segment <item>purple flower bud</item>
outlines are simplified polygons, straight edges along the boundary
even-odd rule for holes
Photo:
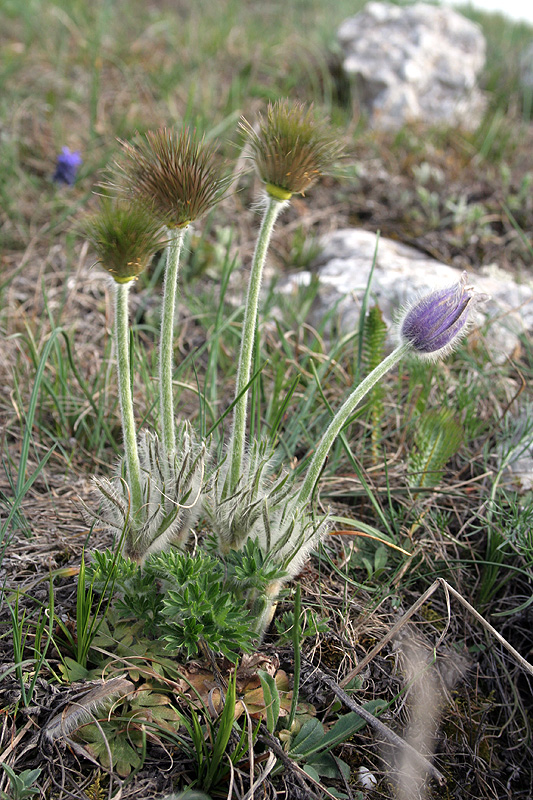
[[[434,291],[422,297],[404,312],[399,322],[399,333],[401,342],[410,345],[413,351],[423,357],[435,358],[448,354],[456,344],[467,332],[469,319],[472,309],[478,302],[487,300],[488,296],[477,292],[471,287],[466,285],[467,275],[464,271],[459,282],[447,288]]]
[[[55,172],[53,176],[53,181],[70,185],[74,184],[79,166],[83,163],[79,151],[71,152],[68,147],[63,147],[61,154],[57,157],[56,168]]]

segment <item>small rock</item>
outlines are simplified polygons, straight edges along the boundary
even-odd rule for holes
[[[360,766],[358,772],[358,782],[363,788],[370,789],[374,789],[377,785],[377,779],[375,775],[367,768],[363,766]]]
[[[480,124],[486,105],[485,97],[477,86],[477,77],[484,65],[486,44],[480,27],[448,7],[438,7],[423,3],[405,7],[379,2],[369,2],[362,11],[342,23],[337,34],[344,56],[344,70],[355,82],[363,109],[369,113],[371,127],[397,129],[409,121],[420,120],[428,124],[455,124],[467,129],[474,129]]]

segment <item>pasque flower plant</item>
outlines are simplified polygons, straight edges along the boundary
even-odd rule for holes
[[[437,359],[452,351],[467,331],[472,320],[471,313],[478,302],[486,300],[487,296],[466,285],[468,275],[464,272],[459,282],[446,288],[434,291],[423,296],[400,314],[398,325],[399,344],[354,390],[334,417],[316,449],[314,456],[303,483],[298,492],[297,503],[301,506],[308,502],[317,483],[332,445],[356,407],[378,381],[406,355],[410,353],[422,358]]]
[[[222,197],[228,186],[228,182],[215,158],[215,149],[186,127],[179,131],[163,128],[149,133],[132,144],[123,141],[122,154],[115,164],[115,188],[121,189],[131,196],[139,198],[150,206],[169,231],[161,321],[159,371],[160,385],[160,412],[163,443],[169,455],[175,452],[176,442],[172,381],[173,363],[173,336],[177,285],[180,257],[186,228],[210,210]]]
[[[266,559],[277,565],[279,577],[266,587],[265,595],[254,602],[255,623],[259,632],[263,631],[269,616],[269,609],[284,579],[293,574],[305,556],[303,548],[305,542],[316,541],[322,527],[287,505],[292,492],[285,473],[275,477],[278,466],[269,443],[257,441],[246,442],[248,404],[260,290],[267,253],[275,222],[294,194],[302,194],[330,169],[341,152],[341,148],[330,128],[302,104],[282,101],[268,106],[266,118],[259,117],[257,129],[243,118],[241,125],[253,164],[262,182],[261,204],[263,208],[263,216],[252,261],[246,299],[237,376],[232,426],[225,459],[216,471],[206,495],[205,505],[222,554],[242,549],[249,540],[257,541]]]
[[[228,184],[214,157],[214,149],[185,127],[180,132],[164,128],[139,137],[132,145],[123,141],[121,154],[114,164],[111,181],[106,186],[119,196],[115,209],[128,207],[142,210],[145,219],[166,233],[164,242],[160,241],[159,248],[166,249],[166,264],[159,343],[159,402],[161,433],[143,432],[137,439],[131,401],[121,403],[128,478],[127,493],[108,482],[100,481],[98,485],[107,502],[106,518],[113,528],[127,531],[125,552],[141,562],[148,553],[162,549],[171,541],[180,545],[185,542],[200,508],[198,501],[205,471],[206,447],[198,438],[188,422],[176,425],[173,395],[173,350],[176,295],[180,257],[185,231],[189,224],[203,215],[221,198]],[[127,337],[124,320],[127,312],[127,292],[117,293],[121,301],[116,314],[116,331],[125,352]],[[119,363],[119,384],[124,397],[126,381],[124,364]],[[114,265],[109,251],[105,260],[108,265]],[[122,279],[115,268],[114,276],[120,283]],[[135,255],[129,252],[130,263],[135,263]],[[123,256],[117,243],[117,257]]]
[[[100,212],[88,218],[86,222],[87,235],[97,253],[99,263],[109,272],[114,282],[115,314],[115,337],[119,392],[128,483],[131,494],[131,512],[134,519],[143,505],[143,494],[141,486],[141,469],[137,444],[130,376],[128,299],[131,282],[144,270],[155,253],[162,245],[162,228],[160,222],[143,205],[124,202],[114,202],[105,197],[100,203]]]
[[[294,194],[301,194],[313,185],[321,175],[328,171],[341,152],[341,148],[330,129],[314,117],[312,109],[307,109],[300,103],[291,104],[287,101],[280,101],[268,107],[266,119],[259,117],[258,131],[243,118],[241,125],[251,151],[254,165],[263,183],[263,217],[252,262],[246,302],[236,387],[232,435],[229,447],[229,492],[234,492],[242,481],[245,465],[246,413],[260,288],[267,251],[276,219]]]
[[[165,453],[156,434],[145,431],[137,438],[131,382],[131,365],[129,341],[128,298],[131,284],[148,265],[155,253],[165,245],[166,238],[160,221],[144,203],[137,201],[102,199],[99,213],[91,215],[85,222],[86,233],[97,254],[99,263],[113,278],[115,305],[115,340],[118,382],[123,434],[125,475],[120,474],[116,480],[94,479],[105,504],[104,521],[120,535],[125,534],[125,552],[133,559],[142,561],[152,549],[160,549],[171,539],[179,541],[189,529],[203,479],[205,447],[197,442],[188,423],[184,423],[179,430],[180,457]]]
[[[268,442],[253,439],[247,443],[248,402],[262,275],[274,223],[293,195],[304,192],[333,165],[341,149],[326,123],[317,121],[312,110],[286,101],[271,105],[255,127],[243,119],[241,127],[262,185],[263,216],[251,265],[244,313],[231,428],[220,463],[211,464],[209,478],[204,479],[206,444],[200,441],[186,421],[176,427],[172,387],[174,311],[179,259],[184,229],[221,198],[228,184],[213,160],[214,150],[185,129],[179,133],[162,129],[124,146],[115,168],[116,186],[135,203],[103,201],[101,214],[90,221],[87,228],[100,260],[113,277],[116,288],[116,341],[125,451],[125,484],[103,480],[98,484],[108,503],[107,518],[116,529],[128,529],[126,554],[142,563],[151,552],[169,549],[171,543],[182,548],[201,506],[205,510],[218,553],[229,573],[241,576],[240,594],[247,600],[243,612],[258,635],[262,635],[283,582],[296,575],[309,553],[327,529],[327,519],[314,513],[312,501],[331,447],[368,391],[407,354],[433,359],[447,354],[467,331],[473,308],[483,297],[466,284],[466,275],[454,286],[428,293],[402,312],[398,324],[399,344],[348,396],[317,443],[302,481],[298,483],[284,470]],[[162,306],[159,379],[161,438],[155,430],[136,434],[131,395],[127,319],[127,289],[161,243],[165,230],[167,257]]]
[[[271,560],[278,564],[283,573],[271,586],[267,587],[263,612],[256,622],[258,631],[263,630],[269,618],[269,611],[284,581],[296,575],[306,557],[327,530],[327,519],[315,519],[309,507],[332,446],[358,405],[378,381],[404,357],[410,354],[418,357],[436,359],[452,351],[467,331],[472,319],[472,311],[479,302],[486,300],[487,296],[466,285],[468,276],[464,273],[457,284],[430,293],[422,297],[401,313],[398,325],[399,344],[352,392],[334,416],[316,447],[313,457],[300,486],[287,488],[286,476],[274,480],[264,461],[254,483],[252,475],[248,475],[248,480],[255,490],[254,502],[248,504],[249,512],[245,519],[249,527],[241,526],[232,546],[239,549],[247,537],[255,538]],[[231,519],[226,521],[220,535],[223,548],[228,546],[227,539],[231,530]],[[236,509],[242,513],[243,507],[238,496],[232,498]],[[256,458],[248,460],[249,465],[254,465]],[[243,520],[234,512],[234,519]]]

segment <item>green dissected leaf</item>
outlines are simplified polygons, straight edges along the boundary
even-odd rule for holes
[[[286,574],[280,566],[269,558],[263,551],[256,540],[248,539],[240,551],[230,551],[225,557],[226,574],[225,579],[225,585],[230,588],[237,598],[246,598],[253,589],[260,593],[264,593],[267,587],[272,583],[283,578]]]
[[[253,637],[246,607],[236,603],[236,599],[224,586],[222,580],[208,572],[196,576],[195,581],[166,592],[161,613],[164,618],[161,622],[162,637],[167,643],[167,649],[183,649],[190,658],[197,654],[200,642],[205,642],[213,651],[223,653],[233,664],[237,661],[240,649],[247,651],[251,650]]]
[[[131,717],[136,722],[140,722],[144,720],[167,730],[176,731],[179,727],[182,718],[180,714],[172,704],[170,697],[168,695],[150,688],[145,688],[141,687],[130,701],[131,709],[128,711],[126,716]]]
[[[172,732],[176,732],[180,728],[181,718],[179,713],[171,704],[168,698],[158,693],[143,692],[143,695],[150,695],[141,700],[132,702],[132,707],[126,716],[131,717],[137,724],[145,721],[150,724],[150,733],[157,735],[157,728]]]
[[[129,648],[139,639],[143,638],[143,622],[134,619],[122,620],[118,618],[117,612],[114,609],[109,611],[107,617],[103,620],[93,641],[94,644],[103,649],[115,648],[119,646],[123,648]]]
[[[117,639],[111,630],[108,618],[104,619],[92,643],[102,648],[107,649],[116,645]]]
[[[141,766],[141,757],[135,748],[123,737],[118,737],[113,746],[113,756],[115,763],[115,768],[118,775],[126,777],[133,770],[135,770]]]
[[[318,616],[312,609],[308,609],[304,615],[305,627],[300,632],[300,638],[303,639],[307,637],[314,637],[320,633],[325,633],[328,629],[328,624],[326,620]],[[280,617],[275,617],[274,622],[275,626],[280,638],[280,643],[284,644],[292,640],[292,634],[294,622],[294,615],[292,611],[287,611]]]
[[[117,654],[128,660],[126,668],[130,678],[134,681],[138,681],[140,677],[150,680],[154,677],[154,673],[163,676],[168,673],[176,674],[176,663],[171,659],[161,654],[166,652],[163,642],[142,639],[141,641],[129,646],[124,646],[122,643],[116,647]]]
[[[275,679],[266,672],[262,670],[258,670],[258,675],[261,682],[265,704],[266,716],[266,723],[268,731],[272,734],[276,727],[279,718],[281,701],[277,685]]]

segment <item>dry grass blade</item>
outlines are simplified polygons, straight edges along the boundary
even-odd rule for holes
[[[440,585],[444,588],[449,606],[449,594],[458,599],[461,603],[508,651],[513,657],[529,674],[533,676],[533,666],[524,658],[496,630],[472,605],[443,578],[437,578],[435,581],[398,621],[392,627],[386,635],[345,677],[340,684],[341,688],[348,685],[353,678],[363,670],[383,648],[398,632],[435,591]],[[439,642],[435,645],[436,649],[446,633],[446,628],[439,638]]]
[[[260,775],[252,785],[242,800],[254,800],[254,793],[266,779],[276,764],[277,760],[274,754],[270,752],[265,766]]]
[[[280,745],[278,740],[267,731],[266,726],[262,724],[259,739],[264,742],[281,761],[286,768],[291,772],[301,788],[308,793],[308,798],[316,798],[316,800],[322,800],[324,795],[335,800],[335,796],[326,789],[323,785],[319,783],[310,776],[297,764],[288,756]],[[320,789],[321,794],[317,794],[309,789],[309,782]]]

